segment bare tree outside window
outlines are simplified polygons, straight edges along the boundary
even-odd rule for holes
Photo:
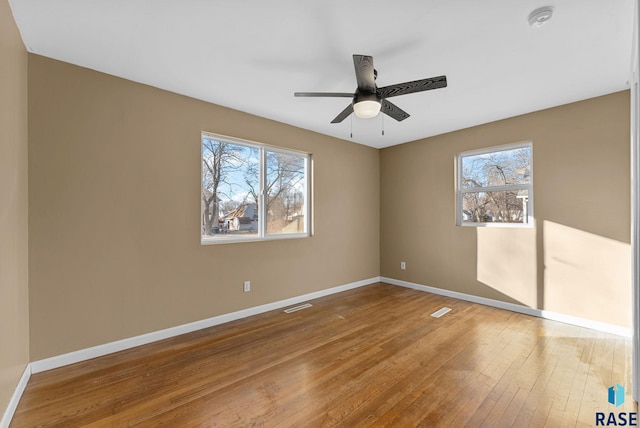
[[[308,155],[280,149],[272,149],[268,147],[203,133],[202,142],[202,176],[201,227],[202,243],[243,239],[263,239],[272,236],[308,236],[307,194],[308,190]]]
[[[479,225],[491,223],[527,224],[532,216],[532,176],[531,165],[532,147],[530,143],[526,143],[507,147],[463,153],[458,156],[458,224],[467,225]]]
[[[267,217],[267,233],[299,233],[304,231],[304,191],[305,187],[304,158],[278,153],[267,153],[266,165],[267,169],[266,173]]]
[[[299,156],[266,150],[266,178],[265,187],[266,199],[267,233],[271,234],[286,233],[304,233],[305,195],[306,179],[305,170],[305,159]],[[254,177],[259,176],[259,164],[247,166],[245,173],[245,182],[254,201],[259,201],[259,183]]]
[[[202,215],[202,235],[211,236],[232,230],[239,232],[241,227],[234,225],[232,219],[225,219],[231,211],[237,210],[239,206],[247,204],[251,196],[243,180],[245,171],[248,166],[259,162],[259,156],[258,149],[209,138],[202,138],[202,187],[201,191],[202,201],[201,205]],[[242,227],[243,232],[257,232],[257,227]]]

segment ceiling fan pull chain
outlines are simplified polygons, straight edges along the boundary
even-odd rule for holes
[[[350,137],[353,138],[353,115],[354,114],[350,115]]]
[[[386,135],[384,133],[384,115],[381,115],[381,134],[382,136]]]

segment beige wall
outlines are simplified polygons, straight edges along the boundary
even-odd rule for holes
[[[0,417],[4,411],[29,360],[28,258],[27,199],[27,54],[15,24],[7,0],[0,0],[0,219]]]
[[[629,92],[625,91],[381,150],[381,275],[387,277],[514,303],[631,328],[630,241],[630,193]],[[455,225],[455,204],[454,161],[459,152],[528,140],[533,142],[535,229],[519,229],[460,227]],[[407,270],[400,270],[400,261],[407,261]]]
[[[342,141],[49,59],[29,55],[29,180],[31,359],[36,360],[286,298],[379,276],[379,150]],[[202,130],[309,152],[313,154],[315,234],[312,238],[263,242],[200,246],[199,229],[200,189],[200,134]],[[243,279],[252,281],[252,292],[242,293]]]

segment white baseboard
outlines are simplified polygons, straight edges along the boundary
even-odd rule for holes
[[[632,329],[581,318],[486,298],[385,277],[375,277],[307,294],[214,317],[153,332],[96,346],[41,360],[30,362],[30,373],[37,373],[98,357],[187,333],[288,306],[378,282],[382,282],[476,303],[565,323],[623,336],[629,337],[633,335]]]
[[[100,345],[32,362],[31,367],[31,373],[37,373],[57,368],[146,344],[217,325],[273,310],[300,303],[305,301],[380,282],[380,276],[359,281],[275,302],[254,307],[222,315],[145,334]]]
[[[533,316],[578,326],[598,331],[629,337],[633,337],[633,329],[582,318],[539,309],[529,307],[522,305],[505,302],[438,288],[385,277],[381,277],[380,281],[386,283],[427,292],[457,299],[485,305]]]
[[[32,373],[30,364],[27,365],[9,402],[0,421],[0,428],[8,428],[20,400]]]

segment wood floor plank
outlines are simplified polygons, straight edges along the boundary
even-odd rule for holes
[[[595,411],[608,411],[607,387],[622,382],[631,391],[631,344],[629,339],[382,283],[312,300],[312,307],[290,314],[274,311],[31,376],[10,427],[65,426],[198,427],[202,426],[245,427],[373,427],[386,426],[499,427],[588,426],[595,421]],[[453,309],[439,319],[429,315],[444,306]],[[628,401],[619,409],[638,411],[628,394]]]

